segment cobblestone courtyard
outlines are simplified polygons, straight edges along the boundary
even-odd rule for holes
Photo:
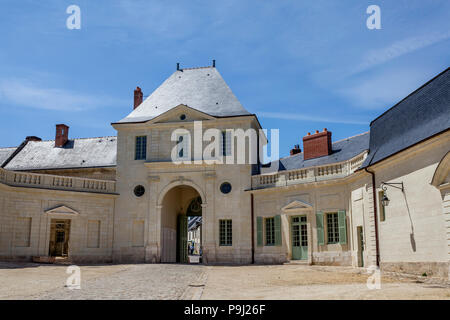
[[[381,290],[369,290],[366,285],[368,276],[364,271],[343,267],[331,267],[292,265],[262,266],[218,266],[154,264],[81,266],[81,290],[71,290],[63,286],[70,275],[66,274],[67,265],[43,265],[28,263],[10,263],[0,262],[0,299],[212,299],[450,299],[450,287],[448,283],[432,279],[421,279],[396,275],[382,276]]]

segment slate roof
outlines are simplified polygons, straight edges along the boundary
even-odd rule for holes
[[[446,130],[450,127],[450,68],[448,68],[415,91],[374,120],[370,123],[370,151],[362,167],[366,167],[389,157],[422,141]]]
[[[358,135],[341,140],[332,143],[332,154],[317,158],[305,160],[303,158],[303,152],[290,156],[286,157],[274,162],[274,163],[278,162],[279,166],[278,171],[291,170],[311,167],[346,161],[356,156],[369,148],[369,131]],[[262,165],[260,169],[260,174],[272,173],[276,172],[274,166]]]
[[[134,110],[126,117],[118,122],[120,123],[135,122],[142,122],[147,121],[181,104],[213,116],[222,117],[244,115],[251,115],[244,108],[233,93],[215,67],[204,67],[200,68],[195,68],[181,69],[175,72],[166,80],[148,97]]]
[[[25,146],[5,167],[5,169],[12,170],[28,170],[51,169],[85,168],[96,167],[107,167],[116,166],[117,139],[114,135],[109,137],[89,138],[85,138],[69,140],[63,148],[54,148],[54,140],[42,141],[29,141]]]
[[[11,147],[7,148],[0,148],[0,168],[4,162],[8,159],[17,148],[15,147]]]

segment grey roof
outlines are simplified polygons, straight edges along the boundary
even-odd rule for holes
[[[367,150],[369,146],[369,131],[358,135],[341,140],[332,143],[332,152],[330,155],[312,159],[304,160],[303,157],[303,152],[277,160],[279,166],[278,171],[291,170],[336,163],[348,160]],[[260,173],[262,174],[275,172],[276,166],[261,165]]]
[[[428,82],[371,122],[370,127],[370,152],[362,167],[366,167],[382,160],[439,133],[447,130],[450,126],[450,68],[447,69]]]
[[[134,110],[125,118],[119,121],[119,123],[134,122],[142,122],[147,121],[181,104],[186,105],[192,108],[210,115],[221,117],[243,115],[248,115],[250,114],[241,104],[225,82],[220,74],[215,67],[196,68],[182,69],[175,72],[166,80],[147,98]]]
[[[54,140],[42,141],[29,141],[24,147],[5,167],[5,169],[12,170],[28,170],[51,169],[76,168],[103,167],[116,166],[117,138],[113,136],[111,137],[85,138],[69,140],[64,147],[60,148],[54,147]]]
[[[188,230],[190,231],[197,228],[197,226],[201,225],[202,223],[202,217],[200,216],[194,216],[196,217],[191,217],[188,222]]]
[[[0,166],[8,159],[17,148],[15,147],[11,147],[7,148],[0,148]]]

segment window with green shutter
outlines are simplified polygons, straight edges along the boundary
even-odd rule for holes
[[[257,217],[257,246],[263,246],[263,218],[261,217]]]
[[[346,220],[346,211],[344,210],[340,210],[342,211],[338,211],[339,229],[339,243],[341,244],[345,244],[347,243],[347,239]]]
[[[324,245],[324,230],[323,217],[323,213],[320,211],[319,210],[316,214],[316,225],[317,231],[318,245]]]
[[[275,244],[276,246],[280,246],[282,245],[281,230],[281,217],[280,215],[276,215],[274,218],[275,239]]]

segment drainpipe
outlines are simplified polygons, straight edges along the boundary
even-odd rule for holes
[[[251,260],[253,265],[255,262],[255,256],[254,237],[254,196],[255,195],[251,194],[251,242],[252,260]]]
[[[373,201],[374,213],[375,232],[376,248],[376,263],[379,268],[380,265],[380,259],[379,242],[378,229],[377,208],[376,194],[375,179],[375,174],[373,171],[369,171],[367,167],[365,168],[364,168],[366,172],[371,174],[372,178]]]

